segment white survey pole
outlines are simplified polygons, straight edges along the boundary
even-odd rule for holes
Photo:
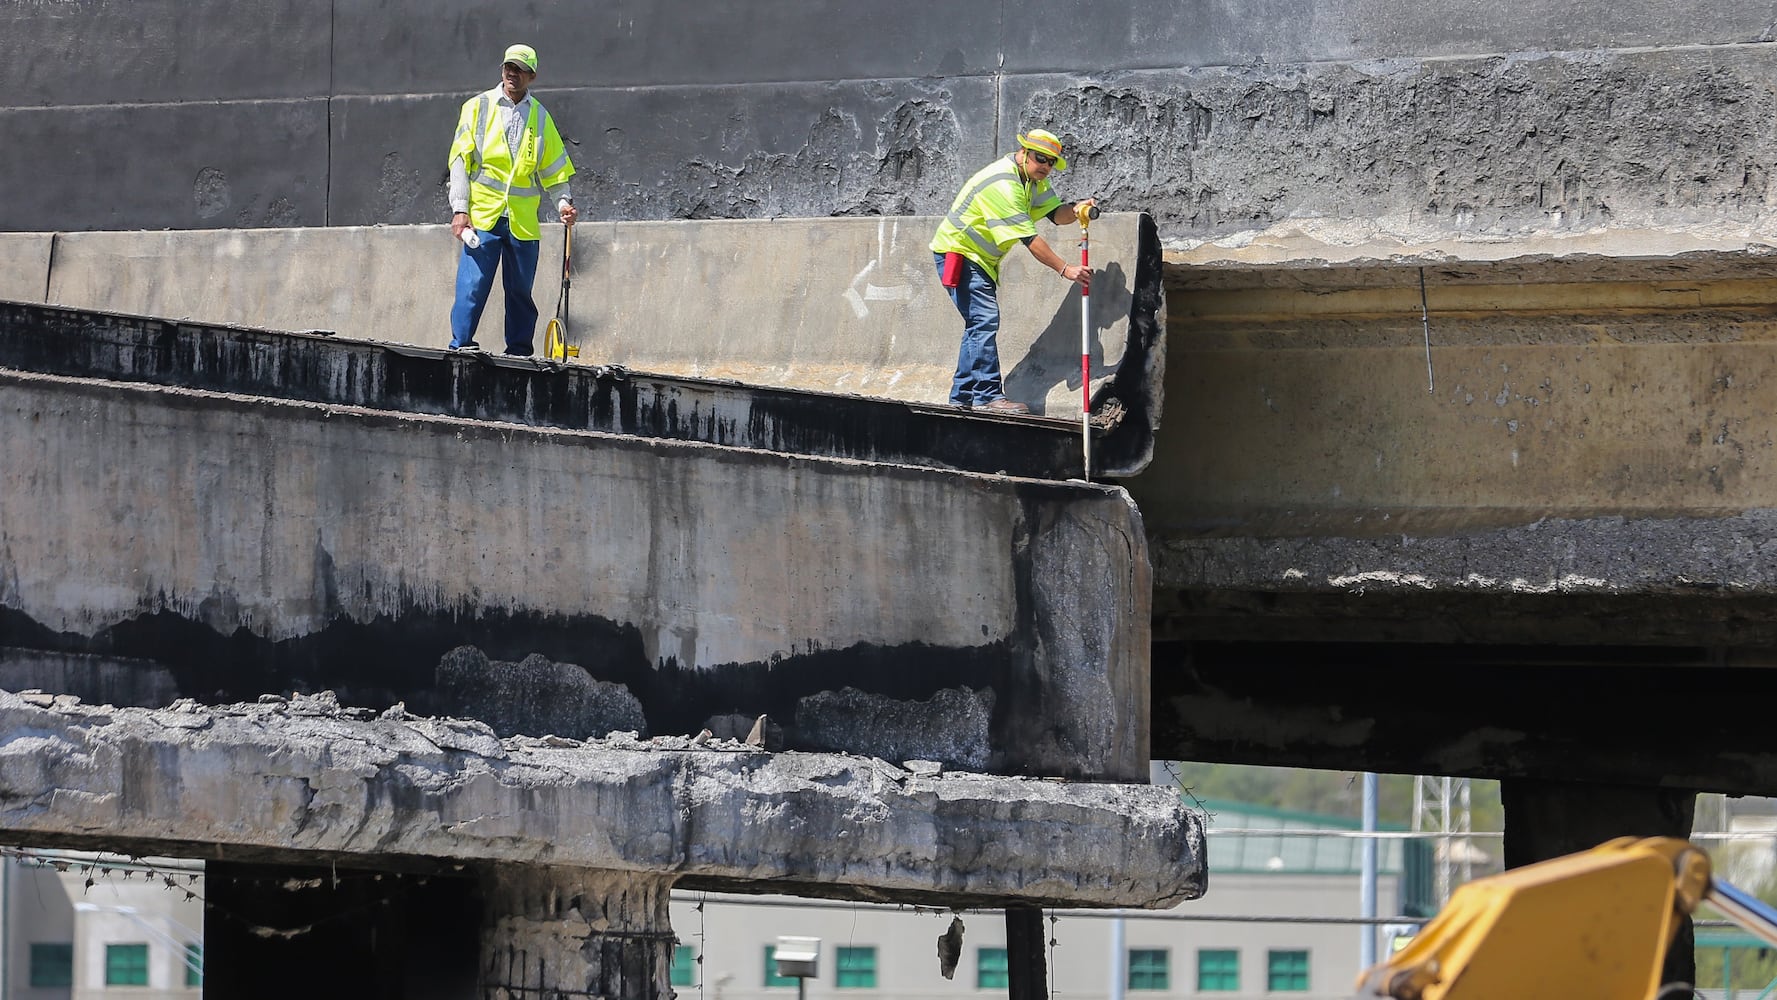
[[[1091,330],[1089,305],[1090,281],[1089,275],[1081,288],[1081,350],[1083,479],[1091,481],[1091,430],[1090,415],[1091,405],[1090,348]],[[1082,230],[1080,245],[1081,255],[1080,267],[1084,273],[1089,267],[1089,221],[1098,214],[1096,206],[1089,205],[1078,211],[1078,217]]]

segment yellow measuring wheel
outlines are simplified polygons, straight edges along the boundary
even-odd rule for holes
[[[561,288],[555,315],[546,326],[544,350],[545,357],[551,360],[564,362],[570,358],[578,358],[580,354],[579,347],[568,342],[567,320],[571,282],[571,247],[573,226],[565,226]]]

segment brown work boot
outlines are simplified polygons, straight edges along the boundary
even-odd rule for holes
[[[973,408],[980,411],[1012,414],[1028,414],[1031,410],[1027,405],[1002,397]]]

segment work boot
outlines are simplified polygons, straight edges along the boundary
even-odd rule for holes
[[[977,410],[989,412],[1012,414],[1030,414],[1030,409],[1027,405],[1002,397],[973,408]]]

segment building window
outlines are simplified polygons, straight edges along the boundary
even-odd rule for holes
[[[1003,948],[979,948],[976,989],[1007,989],[1009,985],[1009,974],[1008,951]]]
[[[836,986],[840,988],[876,988],[876,949],[872,947],[839,947],[837,951]]]
[[[192,988],[202,987],[203,981],[203,948],[201,944],[187,943],[185,947],[183,963],[185,968],[184,981],[186,986]]]
[[[1239,991],[1239,971],[1238,950],[1225,950],[1199,950],[1198,955],[1198,990],[1204,992]]]
[[[1127,972],[1127,988],[1131,990],[1153,990],[1164,991],[1169,989],[1169,952],[1164,949],[1130,949],[1128,953]]]
[[[110,986],[148,985],[148,946],[144,943],[106,944],[105,985]]]
[[[72,969],[73,947],[72,943],[31,943],[29,955],[29,985],[34,988],[49,987],[68,987],[72,985]]]
[[[695,986],[695,956],[694,947],[687,945],[676,945],[672,954],[670,983],[674,986]]]
[[[1309,956],[1306,950],[1275,950],[1268,952],[1267,973],[1267,988],[1271,991],[1307,991],[1309,987]]]
[[[763,984],[767,987],[797,987],[798,979],[794,977],[786,977],[777,975],[777,964],[775,958],[775,945],[766,945],[764,949],[764,975]]]

